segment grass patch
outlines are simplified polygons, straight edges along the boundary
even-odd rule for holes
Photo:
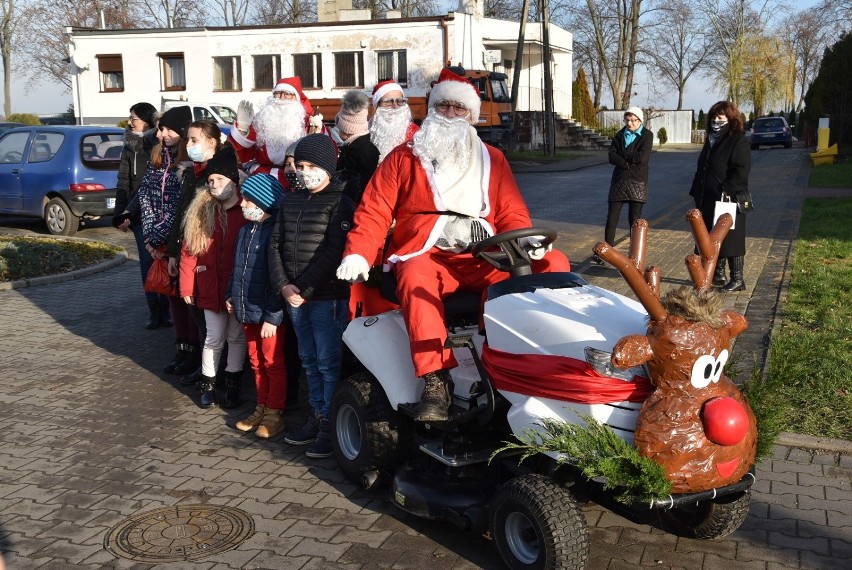
[[[772,393],[774,399],[783,409],[781,413],[786,430],[816,436],[852,440],[852,223],[852,199],[811,199],[804,201],[799,235],[795,250],[790,286],[780,329],[775,332],[771,343],[770,368],[762,390]]]
[[[527,161],[541,163],[549,163],[563,161],[588,156],[589,152],[577,151],[557,151],[556,156],[548,156],[542,151],[507,151],[505,155],[509,161]]]
[[[809,182],[809,187],[848,187],[852,186],[852,155],[841,152],[834,164],[815,167],[811,167]]]
[[[111,258],[121,250],[117,247],[99,242],[69,241],[52,238],[8,237],[0,237],[0,281],[11,281],[63,273],[93,265]]]

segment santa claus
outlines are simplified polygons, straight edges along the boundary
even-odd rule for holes
[[[457,291],[482,291],[489,285],[508,277],[485,261],[473,257],[469,251],[472,244],[491,235],[532,226],[530,217],[504,154],[479,140],[473,125],[477,122],[480,109],[480,97],[470,82],[445,68],[432,91],[427,118],[410,143],[396,146],[379,166],[367,187],[357,209],[337,277],[349,281],[368,278],[369,261],[383,247],[391,222],[397,222],[383,255],[386,269],[394,272],[397,280],[397,295],[408,331],[415,373],[426,381],[416,412],[416,420],[427,422],[447,420],[452,391],[452,382],[449,370],[457,365],[451,349],[445,348],[446,337],[442,300]],[[546,250],[534,238],[527,238],[534,271],[569,271],[571,266],[560,252]]]
[[[409,141],[418,129],[417,125],[413,122],[411,110],[399,84],[391,80],[386,80],[377,84],[372,93],[372,101],[374,110],[369,129],[371,142],[379,149],[379,161],[381,162],[389,152],[399,145]]]
[[[303,93],[299,76],[280,79],[275,86],[271,95],[260,109],[255,113],[252,103],[243,100],[238,107],[237,119],[228,138],[236,150],[238,158],[250,175],[261,173],[270,174],[278,178],[282,185],[287,185],[283,169],[287,149],[306,134],[314,132],[327,132],[323,126],[321,115],[313,115],[313,109],[308,99]]]

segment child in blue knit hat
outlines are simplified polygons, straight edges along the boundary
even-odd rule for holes
[[[282,416],[285,405],[288,381],[283,350],[285,331],[283,321],[282,298],[272,286],[269,278],[267,249],[278,212],[278,204],[282,194],[282,186],[276,178],[268,174],[256,174],[246,179],[241,186],[243,216],[250,222],[242,227],[237,239],[234,269],[226,296],[226,306],[242,325],[245,334],[248,356],[254,372],[258,403],[253,413],[235,424],[237,429],[244,432],[254,431],[257,437],[265,439],[275,436],[285,428]]]

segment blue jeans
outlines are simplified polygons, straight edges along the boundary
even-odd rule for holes
[[[138,252],[143,287],[149,270],[153,263],[153,259],[146,249],[144,239],[141,222],[139,223],[132,222],[130,227],[135,239]],[[153,293],[145,292],[146,299],[151,303],[156,302],[160,299],[161,295],[157,293]]]
[[[309,402],[316,416],[328,417],[330,405],[340,372],[342,336],[348,321],[348,300],[311,300],[298,307],[293,307],[285,303],[298,340],[298,351],[306,374],[309,396]]]

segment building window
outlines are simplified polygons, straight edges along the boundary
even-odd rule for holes
[[[241,78],[241,58],[238,56],[213,57],[214,78],[213,76],[213,87],[215,91],[242,91]]]
[[[294,68],[294,75],[299,77],[302,83],[303,89],[322,89],[322,75],[321,54],[317,53],[309,54],[293,54]]]
[[[159,53],[158,56],[161,60],[161,70],[162,75],[161,80],[162,90],[167,91],[178,91],[186,89],[184,53]]]
[[[121,55],[98,55],[97,58],[100,77],[100,86],[101,92],[120,92],[124,90],[123,79],[123,67]]]
[[[377,76],[379,81],[388,80],[393,80],[403,87],[407,87],[407,58],[405,50],[396,50],[392,51],[377,51]]]
[[[281,55],[257,55],[253,57],[254,79],[253,90],[269,90],[274,87],[278,79],[282,76],[281,67]]]
[[[334,53],[335,69],[335,87],[364,87],[363,52],[348,52],[344,53]]]

